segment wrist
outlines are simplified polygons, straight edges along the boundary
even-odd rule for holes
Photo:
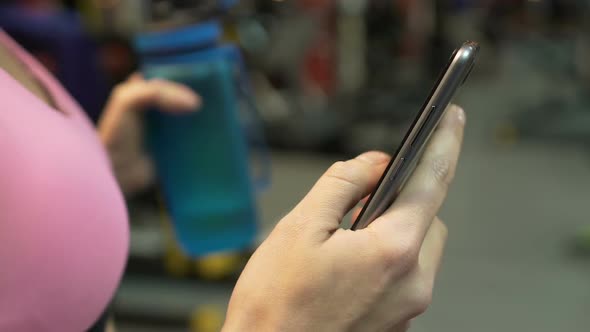
[[[229,310],[221,332],[246,332],[253,331],[257,332],[259,331],[263,332],[270,331],[291,331],[292,329],[285,326],[287,320],[278,318],[272,310],[265,306],[254,309],[244,309],[239,312],[236,312],[232,310]]]

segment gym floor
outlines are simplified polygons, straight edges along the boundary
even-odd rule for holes
[[[466,85],[457,101],[467,111],[468,123],[463,152],[456,178],[440,216],[447,223],[450,233],[444,264],[438,280],[432,308],[414,322],[412,332],[450,331],[476,331],[480,332],[519,331],[551,332],[558,331],[587,331],[590,326],[590,260],[574,256],[569,249],[572,238],[580,228],[590,225],[586,210],[590,202],[590,158],[582,145],[506,137],[499,142],[496,130],[511,119],[524,106],[533,106],[549,95],[573,93],[575,83],[567,80],[557,81],[514,52],[506,52],[502,57],[502,70],[493,73],[479,73]],[[296,153],[276,152],[273,157],[273,186],[261,199],[262,218],[269,227],[283,216],[304,194],[328,166],[335,161],[333,157]],[[219,294],[196,292],[192,294],[183,293],[185,297],[202,297],[202,301],[225,302],[228,293]],[[146,328],[119,324],[119,331],[150,331]]]

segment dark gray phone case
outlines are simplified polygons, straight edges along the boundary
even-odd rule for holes
[[[361,229],[366,227],[390,207],[401,191],[405,183],[415,168],[430,137],[436,128],[446,109],[458,89],[466,80],[474,66],[479,47],[476,42],[467,42],[454,52],[448,64],[441,74],[425,103],[407,132],[399,148],[381,177],[376,189],[371,195],[351,229]]]

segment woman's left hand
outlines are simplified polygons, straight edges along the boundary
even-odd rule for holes
[[[123,191],[127,194],[136,193],[146,188],[153,182],[154,176],[153,165],[143,149],[143,134],[141,116],[141,111],[154,107],[166,112],[189,112],[197,110],[201,104],[201,99],[193,90],[181,84],[159,79],[146,80],[139,74],[133,74],[128,80],[115,87],[110,96],[98,125],[99,136],[107,149],[114,169],[115,175]]]

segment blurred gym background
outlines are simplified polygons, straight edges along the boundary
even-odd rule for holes
[[[445,260],[431,310],[414,323],[412,331],[587,331],[590,326],[590,222],[587,211],[590,200],[590,159],[587,152],[590,139],[590,2],[579,0],[240,0],[113,0],[75,1],[3,1],[0,7],[0,26],[52,70],[96,122],[111,88],[143,65],[137,37],[214,24],[221,32],[218,42],[237,48],[248,87],[244,98],[255,115],[256,146],[267,155],[268,183],[255,191],[257,234],[249,249],[188,255],[178,243],[179,232],[162,206],[157,187],[129,197],[132,235],[131,256],[125,276],[111,308],[119,331],[218,331],[233,284],[254,246],[305,193],[331,163],[373,149],[393,152],[453,49],[466,40],[479,40],[482,49],[475,69],[455,100],[467,111],[468,123],[464,150],[455,182],[441,215],[451,231]],[[204,105],[217,102],[205,98]]]

